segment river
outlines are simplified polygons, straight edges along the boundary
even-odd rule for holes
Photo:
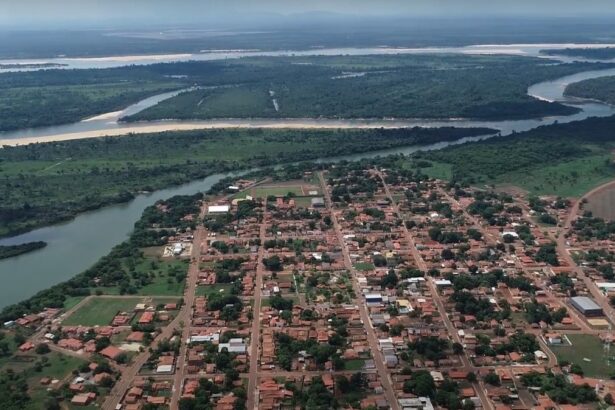
[[[185,90],[165,93],[147,98],[120,111],[104,114],[76,123],[5,132],[0,132],[0,145],[20,145],[29,143],[123,135],[130,133],[149,133],[201,129],[242,128],[318,128],[322,129],[345,128],[361,128],[436,127],[448,126],[467,127],[488,127],[498,129],[505,135],[528,130],[557,121],[561,123],[580,120],[593,116],[603,117],[615,114],[611,106],[598,103],[568,100],[562,95],[567,84],[583,80],[615,74],[615,69],[588,71],[533,85],[528,90],[528,94],[541,99],[564,102],[582,109],[578,114],[567,116],[556,116],[537,119],[498,121],[476,121],[461,119],[435,120],[427,119],[304,119],[244,119],[165,121],[151,121],[136,123],[125,123],[118,121],[121,117],[137,113]],[[595,62],[599,61],[561,56],[545,56],[540,54],[541,49],[553,48],[611,46],[607,44],[594,45],[580,44],[541,44],[537,45],[518,44],[514,45],[489,45],[448,48],[396,49],[382,48],[352,49],[331,49],[279,52],[233,52],[165,56],[143,56],[76,59],[81,62],[72,68],[103,68],[110,64],[146,64],[158,61],[175,61],[207,59],[211,60],[235,57],[261,55],[267,56],[288,55],[347,55],[453,53],[470,54],[513,54],[525,56],[542,57],[562,62],[581,61]],[[0,64],[14,63],[18,60],[0,60]],[[19,60],[23,64],[33,62],[29,60]],[[52,59],[44,62],[60,62]]]
[[[48,242],[48,247],[30,253],[0,261],[0,281],[5,285],[0,288],[0,307],[20,301],[41,290],[68,279],[89,267],[115,245],[126,239],[144,209],[158,200],[176,195],[189,194],[207,190],[219,180],[232,174],[216,174],[204,179],[176,187],[157,191],[151,194],[138,196],[129,203],[110,206],[80,215],[72,221],[39,229],[14,237],[0,240],[0,246],[39,240]],[[540,119],[509,121],[479,121],[451,120],[447,121],[409,120],[372,121],[364,120],[271,120],[249,121],[242,120],[228,121],[168,122],[129,125],[131,132],[136,132],[144,127],[156,127],[159,131],[181,125],[187,129],[229,126],[258,127],[279,127],[284,126],[334,128],[426,126],[431,127],[446,126],[487,127],[501,130],[503,135],[528,130],[557,121],[561,123],[585,119],[591,116],[606,116],[615,115],[615,108],[605,104],[566,99],[563,94],[566,85],[573,82],[615,74],[615,68],[581,73],[530,86],[527,93],[539,99],[562,102],[579,107],[582,111],[574,115]],[[89,132],[109,134],[115,130],[127,131],[117,121],[123,114],[137,112],[177,93],[173,92],[151,97],[120,112],[104,114],[95,118],[66,126],[50,127],[32,131],[31,138],[53,138],[59,135],[66,135],[66,127],[75,127],[73,132],[82,134]],[[472,137],[453,142],[445,142],[419,147],[407,147],[320,160],[325,161],[349,160],[398,153],[408,154],[418,150],[437,149],[486,137]],[[1,136],[0,143],[25,137],[23,131],[19,134]],[[51,128],[56,132],[49,134]]]
[[[368,55],[423,54],[436,54],[451,53],[477,55],[484,54],[503,54],[554,58],[541,54],[539,50],[550,49],[615,47],[613,43],[590,44],[568,43],[542,43],[538,44],[474,45],[459,47],[433,47],[411,48],[392,47],[350,48],[315,48],[307,50],[280,50],[276,51],[254,50],[204,50],[199,53],[169,54],[163,55],[143,55],[96,57],[66,57],[31,59],[0,59],[0,66],[5,65],[11,68],[0,68],[0,72],[33,71],[44,69],[67,69],[110,68],[131,65],[144,65],[169,62],[198,61],[212,61],[248,57],[309,56]],[[558,56],[559,61],[592,61],[576,57]],[[43,64],[53,64],[58,66],[44,68]],[[34,67],[41,64],[40,68]]]

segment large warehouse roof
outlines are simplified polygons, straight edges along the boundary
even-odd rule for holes
[[[599,310],[602,308],[594,302],[591,298],[584,296],[578,296],[576,297],[571,298],[572,302],[580,308],[586,311],[595,310]]]

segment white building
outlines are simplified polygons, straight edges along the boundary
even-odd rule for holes
[[[218,352],[221,352],[225,347],[229,353],[246,353],[247,347],[243,339],[239,338],[231,338],[228,343],[220,343],[218,346]]]
[[[230,205],[210,205],[212,206],[208,206],[208,213],[211,214],[215,214],[228,213],[230,209]]]
[[[181,254],[183,252],[184,248],[183,244],[179,243],[175,243],[173,248],[173,252],[176,256]]]
[[[218,343],[220,334],[218,333],[210,333],[212,334],[198,335],[189,336],[191,337],[188,339],[188,343],[201,343],[205,342]]]

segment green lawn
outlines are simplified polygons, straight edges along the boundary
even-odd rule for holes
[[[365,361],[362,359],[352,359],[354,360],[349,360],[345,362],[345,370],[360,370],[363,368]]]
[[[187,274],[189,262],[186,260],[180,260],[176,259],[164,260],[156,258],[145,258],[135,265],[135,271],[138,273],[145,273],[150,275],[153,279],[153,283],[147,285],[139,289],[139,295],[159,295],[163,296],[172,295],[182,295],[185,283],[185,279],[179,282],[169,273],[176,272],[180,273],[184,276]]]
[[[369,271],[375,269],[375,267],[373,263],[363,262],[359,262],[354,264],[354,268],[359,271]]]
[[[168,282],[166,278],[157,278],[155,282],[147,285],[139,289],[138,294],[141,295],[172,296],[180,296],[184,294],[185,281],[178,283],[175,281]]]
[[[136,297],[134,298],[110,298],[94,297],[63,321],[63,325],[82,325],[87,326],[106,325],[110,324],[114,316],[120,311],[132,312],[136,304],[144,302],[145,298]]]
[[[82,325],[87,326],[106,325],[110,324],[114,316],[120,311],[131,312],[138,303],[145,303],[149,305],[153,305],[164,304],[178,301],[180,299],[171,297],[151,299],[147,297],[136,297],[118,298],[113,298],[95,297],[90,300],[71,315],[63,321],[63,325]]]
[[[598,337],[591,335],[572,334],[567,336],[573,345],[561,346],[551,346],[553,353],[555,353],[559,361],[563,360],[580,365],[586,376],[602,378],[609,378],[615,369],[615,361],[613,360],[615,355],[615,350],[611,352],[611,366],[608,365],[603,345]],[[583,359],[589,359],[589,362]]]
[[[149,275],[152,282],[138,288],[137,295],[150,296],[182,296],[184,292],[185,282],[185,277],[187,273],[189,262],[186,260],[180,260],[176,259],[164,260],[157,257],[152,258],[144,258],[139,260],[135,265],[135,272],[140,275],[143,274]],[[107,295],[119,295],[119,287],[101,287],[100,290]],[[172,272],[177,272],[181,274],[183,279],[178,283],[174,276],[170,274]],[[129,269],[125,261],[123,261],[127,272]]]
[[[64,308],[65,310],[69,310],[75,306],[82,300],[84,299],[84,296],[70,296],[65,299],[64,304]]]
[[[229,294],[232,287],[232,284],[219,283],[221,284],[198,286],[196,289],[196,296],[204,296],[209,298],[211,295],[220,293],[223,294]]]
[[[292,300],[294,304],[296,304],[300,301],[299,300],[297,296],[289,295],[283,295],[282,297],[287,300]],[[271,306],[269,297],[264,297],[262,300],[261,304],[263,307],[267,307]]]

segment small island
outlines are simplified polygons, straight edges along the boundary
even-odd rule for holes
[[[33,250],[41,249],[47,246],[47,243],[43,241],[37,241],[33,242],[30,242],[17,245],[4,246],[0,246],[0,260],[16,256],[30,252],[35,251]]]

